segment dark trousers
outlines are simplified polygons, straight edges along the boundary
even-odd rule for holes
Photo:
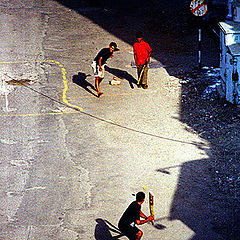
[[[142,69],[143,69],[143,74],[142,72],[141,78],[139,84],[145,85],[146,83],[147,85],[148,68],[148,64],[146,65],[141,65],[138,67],[137,68],[138,77],[139,79]],[[142,68],[144,67],[144,69]]]

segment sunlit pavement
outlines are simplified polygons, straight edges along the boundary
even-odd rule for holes
[[[179,119],[179,106],[181,99],[181,88],[176,88],[173,92],[169,87],[170,77],[158,58],[151,57],[156,67],[149,69],[149,90],[138,89],[135,82],[130,81],[136,77],[136,69],[130,64],[133,60],[131,44],[122,40],[121,35],[114,35],[90,19],[54,1],[32,1],[23,4],[16,1],[9,1],[1,5],[2,32],[0,40],[1,109],[0,107],[1,129],[0,145],[1,149],[0,212],[0,239],[27,239],[111,239],[120,234],[116,228],[120,216],[131,201],[135,200],[134,194],[139,191],[152,192],[154,196],[156,226],[148,224],[140,226],[144,233],[143,239],[219,239],[210,227],[212,205],[208,203],[211,188],[204,167],[208,162],[208,143],[192,132],[186,131],[186,127]],[[90,65],[92,60],[100,49],[107,46],[112,41],[117,42],[120,49],[108,63],[109,68],[100,87],[104,94],[98,99],[94,88],[94,79]],[[122,76],[120,85],[114,86],[108,84],[113,79],[113,74]],[[85,80],[76,82],[79,73],[86,74]],[[142,209],[147,214],[149,214],[148,198]],[[85,11],[94,11],[98,15],[98,10],[92,8]]]

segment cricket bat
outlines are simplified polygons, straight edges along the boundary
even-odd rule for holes
[[[153,217],[154,215],[154,199],[153,195],[149,192],[149,203],[150,213]],[[154,219],[152,223],[154,224]]]

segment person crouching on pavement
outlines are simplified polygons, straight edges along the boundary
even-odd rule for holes
[[[108,59],[113,57],[113,52],[115,51],[119,51],[118,47],[117,49],[117,45],[115,42],[111,42],[108,48],[104,48],[100,50],[100,51],[94,59],[91,66],[92,66],[94,72],[95,80],[95,86],[97,93],[97,94],[99,98],[103,93],[101,92],[99,87],[100,83],[104,78],[104,67]]]
[[[147,89],[148,87],[147,83],[148,65],[149,61],[150,63],[150,58],[152,51],[152,50],[148,43],[144,41],[143,40],[143,33],[141,32],[137,32],[136,35],[136,41],[133,46],[134,59],[137,67],[137,72],[139,81],[138,82],[138,87],[140,88]]]
[[[131,240],[140,240],[143,234],[144,233],[135,226],[136,225],[140,225],[150,221],[154,221],[154,216],[150,215],[151,216],[147,217],[143,214],[141,210],[141,206],[145,199],[145,193],[143,192],[138,192],[136,195],[136,201],[133,201],[125,211],[119,221],[118,226],[121,232],[125,235]],[[140,220],[140,217],[144,219],[145,220]]]

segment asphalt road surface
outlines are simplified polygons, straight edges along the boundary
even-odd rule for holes
[[[0,38],[0,119],[1,123],[0,134],[0,240],[52,240],[95,239],[99,240],[112,239],[127,239],[116,229],[119,218],[129,203],[135,199],[134,195],[139,191],[152,192],[154,196],[156,225],[145,224],[140,227],[144,233],[143,239],[154,240],[158,239],[175,240],[199,239],[218,240],[222,238],[211,228],[212,212],[216,207],[211,200],[211,195],[214,190],[208,173],[209,159],[209,142],[193,132],[187,130],[185,124],[180,121],[179,108],[181,101],[181,88],[177,86],[174,91],[170,91],[170,84],[175,78],[169,74],[157,53],[158,39],[153,42],[145,36],[155,52],[152,57],[149,73],[149,89],[144,90],[136,88],[136,70],[133,63],[132,44],[134,40],[134,33],[138,26],[133,12],[121,19],[119,14],[114,19],[110,10],[96,6],[84,4],[76,11],[66,4],[48,0],[14,1],[1,1],[0,10],[1,33]],[[91,62],[101,48],[106,47],[111,41],[115,41],[120,49],[108,63],[105,80],[99,85],[104,94],[98,99],[94,87],[94,78],[91,67]],[[108,85],[113,76],[121,78],[121,84],[116,86]],[[149,216],[148,198],[141,208]],[[165,46],[173,44],[171,40],[167,41],[160,39]],[[179,54],[178,59],[183,64],[184,57]],[[190,54],[189,59],[195,61],[197,57]]]

